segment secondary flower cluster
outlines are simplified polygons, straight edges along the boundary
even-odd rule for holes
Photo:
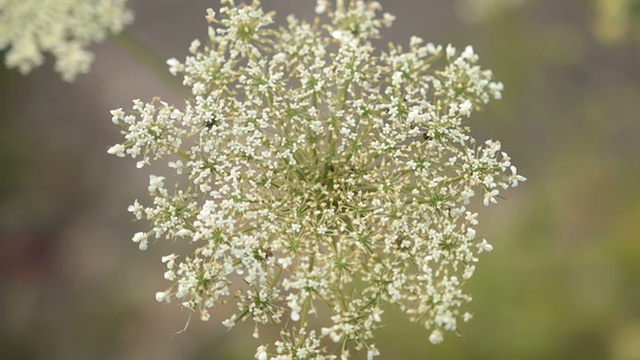
[[[24,75],[43,63],[45,51],[56,56],[55,70],[60,73],[65,81],[73,81],[78,74],[88,73],[94,55],[85,49],[90,43],[103,40],[107,32],[118,33],[133,19],[132,13],[125,6],[125,0],[0,0],[0,50],[7,48],[5,63],[8,68],[17,67]]]
[[[232,0],[223,0],[219,15],[209,8],[206,19],[212,24],[206,46],[195,40],[185,61],[169,60],[171,74],[181,74],[192,95],[181,108],[156,99],[149,104],[135,99],[132,112],[114,109],[112,121],[122,127],[125,141],[110,148],[108,153],[135,158],[139,168],[165,158],[174,175],[151,175],[148,189],[153,203],[145,207],[136,200],[129,208],[136,218],[149,220],[151,228],[132,237],[143,251],[152,239],[183,239],[194,247],[193,254],[169,254],[162,258],[171,287],[156,294],[157,301],[177,301],[207,321],[211,307],[235,298],[237,312],[222,323],[229,327],[250,318],[255,324],[257,338],[259,325],[282,323],[281,341],[258,347],[256,359],[334,359],[326,345],[337,342],[343,359],[354,351],[365,350],[370,358],[379,354],[373,342],[373,331],[381,325],[384,302],[395,305],[430,331],[429,341],[440,344],[446,331],[456,332],[459,322],[472,318],[459,308],[472,299],[461,288],[476,270],[477,254],[493,248],[475,232],[477,214],[465,208],[474,196],[482,195],[485,206],[496,202],[500,191],[524,181],[496,141],[475,142],[466,124],[472,113],[491,100],[501,98],[502,84],[494,81],[491,71],[481,69],[471,46],[459,51],[452,46],[441,47],[412,36],[407,50],[395,45],[381,53],[371,45],[383,26],[391,26],[393,15],[378,15],[381,9],[377,2],[318,1],[318,18],[310,24],[289,16],[286,28],[273,28],[273,13],[264,13],[258,1],[237,7]]]

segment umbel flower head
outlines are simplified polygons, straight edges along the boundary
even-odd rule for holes
[[[459,308],[472,299],[461,287],[474,274],[478,254],[492,247],[475,233],[476,215],[465,207],[476,194],[483,197],[485,205],[495,203],[500,191],[524,181],[496,140],[479,144],[469,135],[468,117],[486,103],[501,96],[502,84],[493,80],[492,72],[478,67],[478,57],[470,46],[459,52],[453,46],[441,47],[413,36],[406,49],[392,44],[387,51],[378,53],[371,44],[383,26],[390,26],[394,16],[382,14],[378,2],[318,1],[318,19],[310,24],[289,15],[286,28],[273,28],[273,13],[264,13],[258,1],[242,6],[226,0],[217,15],[209,8],[206,19],[212,24],[206,46],[195,40],[185,61],[169,60],[170,72],[184,75],[184,83],[193,93],[181,108],[156,99],[149,104],[135,99],[132,112],[112,110],[113,122],[122,127],[125,141],[110,148],[108,153],[135,158],[139,168],[163,159],[176,174],[175,186],[166,186],[166,176],[151,175],[148,189],[153,203],[146,207],[136,200],[129,210],[139,219],[148,219],[151,228],[132,237],[143,251],[152,239],[184,240],[194,247],[192,254],[170,254],[161,258],[167,269],[163,277],[174,284],[156,295],[157,301],[177,301],[207,321],[212,307],[229,301],[237,305],[237,312],[222,323],[230,327],[243,320],[252,320],[257,328],[270,323],[282,323],[281,341],[258,347],[256,359],[334,359],[335,348],[344,359],[353,351],[364,350],[370,358],[379,353],[373,342],[373,331],[381,326],[384,302],[397,307],[426,328],[429,341],[440,344],[446,332],[456,332],[459,323],[472,317]]]
[[[133,19],[132,12],[125,7],[126,0],[0,0],[0,50],[9,48],[5,56],[5,65],[10,68],[17,67],[24,75],[43,63],[45,51],[56,56],[55,70],[60,73],[65,81],[73,81],[78,74],[87,73],[93,60],[93,54],[85,49],[90,43],[103,40],[107,32],[118,33]]]

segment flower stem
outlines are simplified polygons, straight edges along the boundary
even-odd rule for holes
[[[180,80],[169,73],[167,66],[161,55],[156,51],[136,37],[132,32],[125,30],[119,34],[111,37],[116,44],[140,64],[144,66],[146,70],[151,70],[158,78],[181,94],[188,95],[188,90],[181,84]]]

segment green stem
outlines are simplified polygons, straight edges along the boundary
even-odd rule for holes
[[[277,284],[280,277],[282,275],[283,269],[280,265],[276,274],[270,284],[269,287],[270,291]]]
[[[171,86],[177,91],[181,93],[188,93],[188,90],[181,83],[180,79],[170,74],[165,61],[160,54],[140,40],[129,31],[127,29],[118,35],[110,37],[115,43],[129,55],[139,63],[144,66],[145,69],[150,70],[154,73],[165,83]]]
[[[309,310],[310,310],[311,300],[311,295],[308,296],[303,305],[303,309],[302,310],[300,323],[301,327],[306,327],[306,323]]]

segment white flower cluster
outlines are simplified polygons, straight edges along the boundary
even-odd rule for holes
[[[24,75],[43,63],[45,51],[53,54],[56,58],[55,69],[65,81],[73,81],[78,74],[87,73],[93,60],[93,54],[85,49],[90,43],[103,40],[107,32],[118,33],[133,19],[132,12],[125,7],[125,0],[0,0],[0,50],[9,48],[5,56],[5,65],[10,68],[17,67]]]
[[[465,207],[477,193],[484,195],[485,206],[496,202],[501,190],[524,181],[496,140],[478,144],[469,134],[468,118],[490,100],[501,98],[502,84],[494,81],[491,71],[481,69],[471,46],[459,52],[452,46],[440,47],[413,36],[407,50],[393,45],[385,52],[376,51],[371,42],[382,26],[390,26],[393,15],[378,16],[380,5],[375,2],[318,1],[319,20],[309,24],[289,15],[287,28],[273,29],[273,14],[263,12],[258,1],[240,6],[225,0],[219,14],[208,9],[207,19],[212,25],[206,47],[194,40],[186,61],[168,60],[171,73],[181,73],[192,95],[181,108],[156,100],[146,104],[136,99],[132,112],[112,110],[113,121],[122,127],[125,141],[110,148],[108,153],[137,159],[139,168],[165,158],[177,179],[172,193],[165,186],[166,177],[150,175],[149,191],[154,204],[145,207],[136,200],[129,209],[138,219],[146,218],[152,229],[136,234],[133,239],[143,251],[151,238],[183,239],[194,247],[193,254],[164,256],[165,276],[174,285],[156,295],[157,301],[178,301],[207,321],[211,307],[235,298],[238,312],[222,323],[229,327],[248,319],[258,325],[284,322],[281,341],[257,348],[256,359],[333,359],[326,342],[339,344],[342,360],[354,351],[365,350],[369,359],[379,354],[373,342],[373,331],[381,326],[384,301],[396,306],[432,332],[428,339],[439,344],[446,331],[456,332],[459,322],[472,318],[459,308],[472,299],[461,288],[474,273],[479,253],[493,249],[474,229],[477,215]],[[317,316],[329,312],[329,320]],[[323,16],[331,20],[322,26]]]

